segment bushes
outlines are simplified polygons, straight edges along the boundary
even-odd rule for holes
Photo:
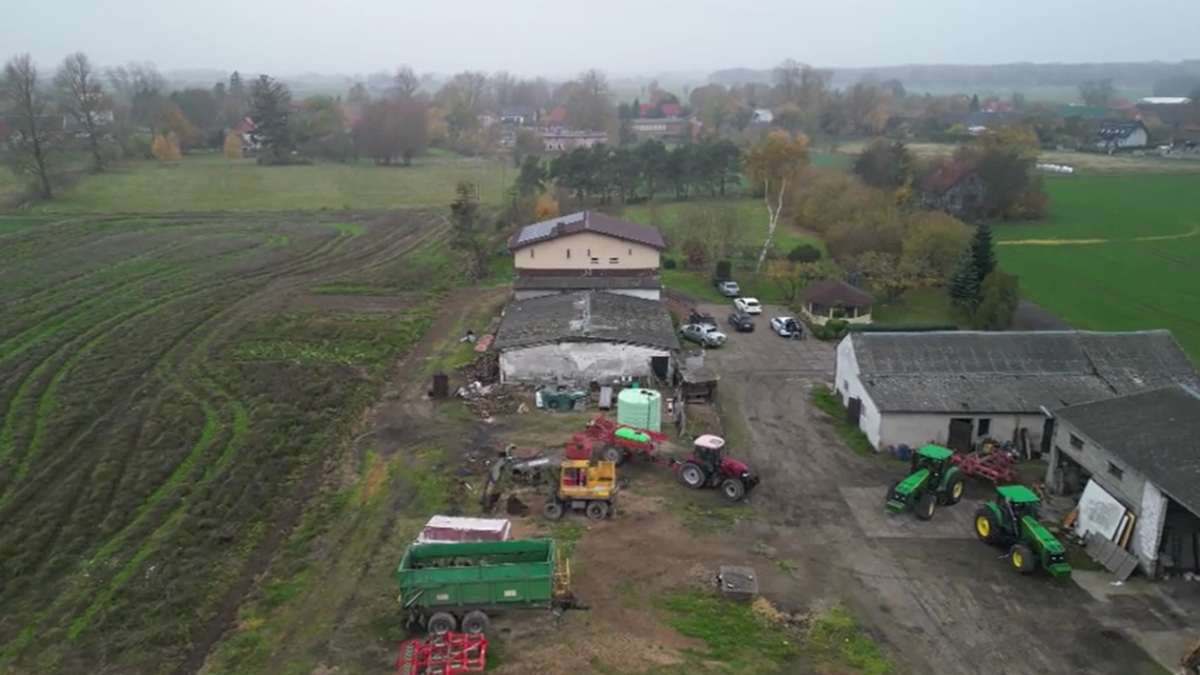
[[[824,324],[809,323],[808,328],[811,335],[819,340],[825,341],[840,340],[848,334],[850,323],[843,319],[830,319]]]
[[[662,263],[662,268],[665,270],[673,270],[677,269],[677,261],[673,258],[663,258]]]

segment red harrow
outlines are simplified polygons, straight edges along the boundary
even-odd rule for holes
[[[485,669],[487,638],[481,634],[447,633],[407,641],[400,644],[400,655],[397,662],[398,675],[457,675],[469,673],[482,673]]]
[[[956,454],[951,457],[951,462],[959,468],[963,475],[982,479],[997,485],[1012,482],[1016,479],[1016,472],[1013,467],[1015,460],[1009,453],[1002,451],[994,451],[984,454],[977,453],[965,454]]]
[[[661,457],[658,453],[658,444],[669,439],[666,435],[648,430],[620,425],[601,413],[589,422],[584,432],[584,437],[601,446],[599,459],[621,464],[631,455],[642,455],[648,458],[655,464],[666,467],[673,467],[679,464],[677,460]]]

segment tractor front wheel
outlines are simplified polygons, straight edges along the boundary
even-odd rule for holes
[[[613,462],[619,466],[623,461],[625,456],[624,450],[620,447],[614,444],[606,444],[601,450],[600,456],[602,461]]]
[[[438,612],[430,616],[426,624],[426,629],[429,634],[434,635],[442,635],[454,631],[457,625],[457,620],[453,615],[447,612]]]
[[[589,519],[599,521],[607,517],[609,513],[609,507],[607,503],[599,501],[593,501],[588,504],[586,508],[586,515]]]
[[[702,467],[692,462],[687,462],[682,465],[679,470],[679,478],[682,483],[689,488],[696,489],[703,487],[706,481],[706,474]]]
[[[965,490],[965,483],[961,476],[955,475],[952,479],[942,495],[942,503],[947,506],[954,505],[960,502]]]
[[[937,500],[936,496],[933,492],[925,491],[919,498],[915,514],[918,520],[925,521],[931,520],[937,508]]]
[[[549,520],[554,521],[560,520],[564,514],[564,508],[562,504],[554,500],[550,500],[545,503],[542,510],[543,516]]]
[[[741,480],[733,478],[727,478],[722,481],[720,488],[725,497],[731,501],[737,502],[743,499],[746,493],[745,486]]]
[[[993,511],[986,506],[982,506],[975,512],[974,526],[974,530],[977,537],[980,541],[993,546],[998,545],[1001,537],[1000,525]]]
[[[1036,569],[1036,559],[1031,549],[1027,546],[1023,544],[1016,544],[1011,547],[1009,554],[1009,559],[1014,568],[1021,574],[1030,574]]]

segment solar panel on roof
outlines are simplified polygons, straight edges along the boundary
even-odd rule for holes
[[[530,241],[537,240],[550,236],[558,225],[563,225],[570,224],[584,220],[584,213],[580,212],[541,222],[532,224],[527,226],[520,231],[516,240],[516,244],[520,245]]]

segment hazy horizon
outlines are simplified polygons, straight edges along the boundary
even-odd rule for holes
[[[1200,23],[1200,5],[1154,0],[1138,4],[1139,16],[1171,16],[1140,33],[1112,16],[1126,13],[1129,4],[1097,0],[1085,8],[1023,0],[1002,4],[936,0],[916,12],[884,0],[863,0],[811,9],[813,3],[763,0],[740,11],[715,0],[659,0],[654,3],[612,0],[598,12],[544,0],[514,0],[504,5],[468,0],[450,5],[402,6],[377,0],[349,0],[338,5],[336,15],[310,1],[259,0],[248,13],[247,4],[215,0],[199,12],[176,15],[147,0],[115,0],[93,6],[62,0],[14,6],[0,28],[0,43],[10,55],[29,52],[42,67],[54,66],[67,54],[81,50],[102,66],[151,61],[163,70],[236,70],[279,75],[366,75],[410,64],[416,71],[446,74],[467,70],[507,70],[517,75],[565,78],[594,66],[617,78],[672,73],[706,73],[729,68],[768,69],[787,57],[825,68],[865,68],[907,65],[995,65],[1019,63],[1061,63],[1176,62],[1196,58],[1192,27]],[[986,24],[986,36],[1020,35],[1020,39],[981,38],[978,24]],[[261,16],[274,18],[268,29],[252,20]],[[53,16],[71,16],[71,22],[46,21]]]

